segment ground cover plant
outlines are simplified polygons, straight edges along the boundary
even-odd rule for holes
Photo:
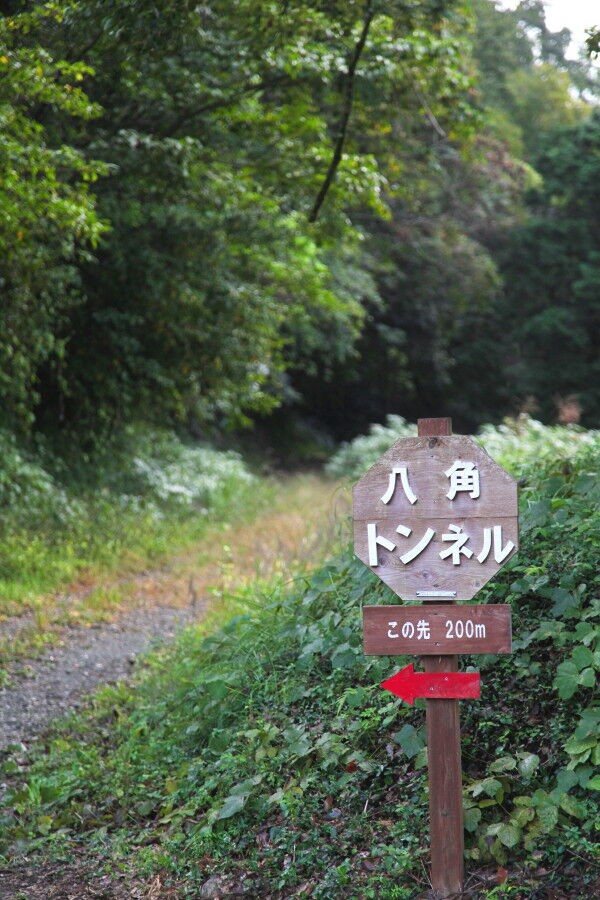
[[[118,565],[140,566],[196,539],[207,528],[208,512],[213,523],[233,505],[240,515],[244,506],[256,508],[255,479],[238,454],[180,440],[174,433],[157,430],[130,429],[117,442],[101,444],[90,454],[63,453],[60,457],[43,448],[34,453],[23,449],[10,432],[0,430],[0,511],[0,615],[17,613],[34,604],[38,596],[76,578],[84,569],[112,569]]]
[[[87,712],[67,720],[29,753],[19,747],[4,760],[3,779],[9,787],[4,800],[2,851],[6,860],[22,853],[70,859],[82,853],[148,877],[172,878],[182,896],[237,891],[260,897],[415,897],[426,890],[427,814],[423,712],[387,698],[377,685],[403,662],[362,656],[360,610],[362,603],[391,602],[396,598],[347,552],[290,587],[282,582],[248,586],[229,599],[239,614],[217,632],[190,630],[170,649],[148,658],[144,675],[136,686],[107,689],[97,695]],[[600,664],[597,560],[599,487],[595,477],[600,451],[596,440],[572,461],[551,457],[522,479],[522,550],[477,599],[512,604],[515,640],[513,656],[465,658],[482,672],[482,700],[462,704],[468,872],[472,895],[582,898],[594,895],[600,884],[595,860],[600,754],[596,680]]]
[[[575,426],[545,425],[526,414],[522,414],[515,418],[508,417],[499,425],[484,424],[475,438],[494,460],[504,467],[521,475],[542,463],[573,460],[579,452],[597,444],[598,432]],[[402,416],[389,415],[385,423],[372,425],[369,432],[341,445],[327,465],[328,472],[335,477],[357,479],[399,438],[418,435],[416,424],[409,423]]]

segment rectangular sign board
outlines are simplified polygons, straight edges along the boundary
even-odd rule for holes
[[[503,604],[483,605],[428,605],[426,606],[398,606],[392,605],[363,607],[363,631],[364,651],[366,655],[391,655],[410,654],[421,655],[488,654],[511,654],[512,644],[511,607]]]

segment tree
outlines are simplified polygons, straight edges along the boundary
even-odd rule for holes
[[[559,402],[573,395],[580,402],[587,424],[597,426],[600,416],[599,373],[597,337],[600,332],[600,191],[600,116],[595,112],[586,122],[555,135],[538,158],[536,165],[544,180],[530,196],[531,219],[511,233],[501,253],[501,268],[506,284],[502,315],[509,339],[505,376],[516,398],[535,397],[544,416],[551,419]]]
[[[97,214],[89,187],[105,169],[101,164],[89,160],[70,142],[54,142],[41,121],[47,109],[77,123],[89,120],[99,112],[81,88],[81,83],[91,70],[81,62],[71,63],[56,57],[38,42],[27,38],[28,33],[55,22],[60,15],[56,4],[36,5],[27,13],[20,13],[0,19],[0,208],[0,389],[3,397],[1,414],[4,422],[23,429],[31,424],[38,389],[37,375],[41,365],[52,366],[56,380],[61,381],[61,366],[66,347],[60,336],[60,326],[81,297],[77,266],[92,245],[96,244],[104,228]]]
[[[274,3],[267,0],[201,5],[184,0],[135,0],[127,4],[110,0],[62,3],[64,18],[49,34],[56,51],[69,59],[85,61],[96,73],[86,88],[104,113],[76,131],[52,110],[44,125],[58,140],[65,136],[107,164],[112,174],[96,186],[99,211],[112,224],[94,261],[82,268],[84,300],[63,325],[60,337],[69,348],[61,374],[67,418],[79,427],[115,427],[130,414],[223,426],[243,422],[247,415],[272,408],[286,392],[286,371],[314,371],[324,377],[351,356],[361,326],[365,296],[374,293],[370,278],[347,279],[343,269],[359,251],[362,232],[349,220],[349,213],[370,208],[387,215],[384,193],[392,147],[398,136],[390,124],[390,109],[401,105],[407,120],[424,118],[428,128],[468,130],[472,117],[464,59],[460,56],[462,20],[451,0],[414,5],[404,2]],[[48,376],[39,415],[48,422],[56,419],[58,390]]]

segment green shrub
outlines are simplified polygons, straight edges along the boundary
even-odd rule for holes
[[[588,431],[576,426],[544,425],[524,414],[514,419],[508,418],[500,425],[484,425],[476,438],[483,448],[499,463],[513,472],[519,472],[547,461],[558,460],[570,460],[587,448],[598,444],[600,432]],[[341,446],[328,463],[327,469],[333,476],[357,479],[368,468],[400,437],[415,436],[417,432],[416,426],[408,423],[400,416],[387,416],[386,425],[372,425],[368,435],[359,436],[352,441]]]
[[[12,611],[17,603],[74,578],[83,567],[115,565],[124,553],[138,553],[149,559],[162,553],[167,543],[184,543],[198,534],[210,510],[213,517],[226,513],[232,498],[250,497],[255,481],[238,454],[187,442],[166,431],[131,430],[111,445],[100,446],[92,457],[75,451],[61,458],[42,447],[36,454],[22,450],[10,433],[0,431],[0,608]]]

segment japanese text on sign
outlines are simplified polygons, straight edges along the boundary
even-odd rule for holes
[[[393,553],[398,547],[398,555],[403,565],[407,565],[419,556],[435,538],[436,532],[433,528],[427,527],[423,534],[412,545],[402,552],[403,547],[378,533],[376,522],[369,522],[367,526],[367,537],[369,565],[376,568],[379,564],[378,545]],[[449,487],[446,497],[453,501],[458,493],[465,492],[473,501],[480,497],[480,483],[479,472],[474,462],[457,460],[444,473],[449,481]],[[450,523],[447,531],[441,534],[442,543],[449,544],[437,554],[443,560],[450,560],[453,565],[460,565],[463,557],[470,559],[475,551],[469,545],[472,536],[464,531],[461,525]],[[483,528],[482,540],[475,558],[482,565],[493,551],[494,562],[501,564],[516,547],[511,540],[503,541],[501,525],[495,524]],[[388,504],[394,495],[397,485],[398,475],[403,492],[412,506],[418,502],[418,498],[410,484],[408,466],[393,467],[390,475],[387,489],[380,500],[383,504]],[[412,529],[400,522],[396,527],[396,532],[404,538],[409,538],[412,534]]]

